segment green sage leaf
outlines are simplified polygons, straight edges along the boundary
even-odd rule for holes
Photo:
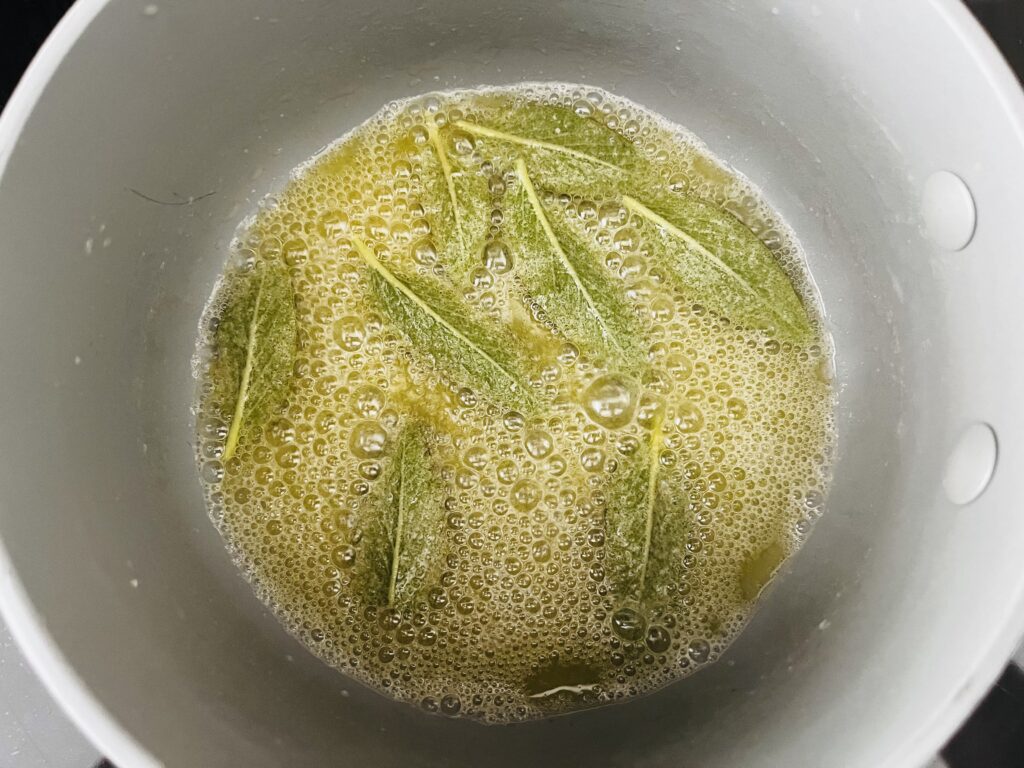
[[[471,160],[455,155],[451,151],[452,133],[428,122],[429,150],[423,160],[425,193],[424,203],[431,226],[431,236],[440,255],[440,262],[455,281],[463,280],[472,268],[482,265],[481,255],[488,236],[492,200],[487,179],[478,166],[474,166]]]
[[[688,496],[682,483],[673,484],[665,475],[660,458],[665,445],[660,416],[651,426],[650,438],[645,450],[624,461],[620,476],[612,475],[605,514],[605,567],[614,588],[621,598],[642,603],[658,597],[679,577],[685,552],[686,533],[691,523],[687,510]]]
[[[507,201],[507,215],[511,224],[508,235],[516,245],[519,278],[530,298],[566,337],[584,349],[606,356],[622,365],[639,365],[643,363],[642,330],[635,312],[625,298],[623,289],[598,262],[598,255],[589,251],[581,239],[547,210],[540,199],[524,160],[518,159],[515,166],[519,186]]]
[[[508,407],[530,412],[536,408],[536,399],[528,381],[529,352],[496,325],[475,316],[470,306],[442,284],[418,278],[400,276],[381,262],[360,238],[352,238],[358,254],[369,268],[369,281],[378,306],[410,342],[414,353],[427,354],[444,367],[450,376],[491,399]]]
[[[225,411],[232,414],[222,458],[225,462],[232,458],[240,441],[251,427],[261,426],[264,419],[288,394],[297,347],[297,316],[291,279],[283,264],[275,262],[260,262],[254,269],[239,273],[224,289],[226,296],[214,340],[215,356],[213,377],[218,400]]]
[[[629,140],[594,117],[579,116],[569,108],[539,104],[514,104],[507,102],[487,111],[487,125],[469,121],[457,121],[455,125],[482,142],[508,164],[514,156],[523,155],[536,186],[543,188],[579,195],[593,195],[620,187],[631,174],[637,174],[648,165],[637,147]]]
[[[690,195],[664,196],[655,203],[645,203],[627,195],[621,199],[626,208],[644,222],[654,236],[649,238],[651,257],[663,265],[677,286],[712,311],[739,325],[767,330],[783,339],[798,343],[805,342],[811,337],[812,329],[808,314],[790,279],[767,246],[729,211]]]
[[[384,473],[377,481],[377,491],[367,498],[367,503],[360,513],[360,537],[355,576],[359,590],[370,603],[401,608],[409,606],[422,591],[435,581],[443,563],[440,557],[443,545],[444,527],[444,491],[433,433],[422,421],[411,421],[404,426],[391,450]]]

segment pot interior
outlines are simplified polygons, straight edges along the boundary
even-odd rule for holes
[[[0,533],[18,578],[56,646],[110,716],[167,765],[533,765],[868,766],[910,764],[929,753],[993,678],[1020,624],[1024,527],[1009,469],[1021,461],[1024,411],[1009,394],[1024,390],[1022,367],[1010,354],[1024,268],[1015,253],[1024,175],[1019,96],[964,12],[951,2],[865,0],[855,3],[773,2],[481,2],[182,0],[148,8],[136,0],[110,0],[95,16],[45,87],[10,154],[0,185],[3,278]],[[636,101],[695,131],[720,156],[757,183],[802,239],[828,315],[837,349],[839,451],[828,511],[723,660],[698,675],[631,703],[525,725],[493,727],[429,716],[390,701],[322,665],[281,629],[236,570],[207,518],[192,458],[191,360],[198,319],[238,221],[285,182],[291,168],[393,99],[439,88],[555,79],[597,85]],[[962,252],[941,251],[922,236],[917,214],[923,181],[940,168],[953,170],[968,182],[980,214],[973,242]],[[974,421],[991,423],[999,439],[999,468],[983,497],[967,507],[953,506],[941,489],[945,461],[959,432]],[[79,708],[74,714],[96,735],[98,713]],[[116,763],[120,744],[109,738],[102,746]]]

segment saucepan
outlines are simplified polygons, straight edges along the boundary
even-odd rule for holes
[[[1024,96],[992,45],[957,0],[505,0],[79,0],[40,53],[0,120],[0,605],[12,631],[51,691],[98,747],[120,766],[685,766],[919,766],[943,743],[990,685],[1024,630],[1024,449],[1024,368],[1019,355],[1024,279],[1020,201],[1024,199]],[[748,628],[723,659],[695,676],[632,702],[522,725],[490,726],[433,716],[382,697],[319,662],[281,628],[234,567],[206,514],[193,459],[191,359],[198,321],[238,222],[287,181],[287,171],[393,99],[437,89],[526,80],[591,83],[632,99],[693,130],[721,157],[756,182],[802,239],[835,338],[839,444],[828,507],[806,547],[787,565]]]

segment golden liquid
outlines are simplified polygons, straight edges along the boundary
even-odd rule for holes
[[[213,522],[259,595],[289,629],[325,662],[379,690],[432,711],[504,723],[642,695],[716,660],[749,618],[758,594],[782,560],[796,550],[821,510],[833,440],[829,341],[819,329],[816,342],[800,349],[760,331],[736,328],[669,288],[646,257],[639,231],[616,203],[567,198],[559,203],[604,256],[608,279],[619,281],[645,321],[650,369],[635,381],[595,360],[525,315],[514,285],[510,251],[497,239],[480,254],[480,263],[457,285],[467,301],[516,328],[533,326],[541,356],[533,383],[548,404],[530,419],[489,402],[463,382],[450,380],[416,352],[375,307],[349,236],[356,235],[380,247],[406,269],[443,276],[443,257],[431,242],[419,171],[427,124],[471,116],[484,125],[495,93],[570,106],[580,114],[598,115],[656,159],[662,185],[713,200],[734,212],[771,247],[810,308],[816,306],[797,243],[747,181],[729,172],[693,136],[633,104],[603,92],[572,86],[534,86],[517,89],[444,93],[393,104],[297,171],[287,189],[240,230],[230,265],[283,256],[291,271],[300,320],[300,349],[288,403],[226,463],[219,461],[231,413],[217,412],[200,386],[197,455]],[[426,416],[439,431],[446,501],[442,574],[411,610],[368,604],[351,586],[351,566],[360,553],[358,518],[388,460],[386,444],[412,415]],[[686,489],[692,521],[672,598],[622,621],[625,603],[608,584],[603,563],[605,488],[625,458],[646,446],[645,424],[663,408],[662,480]],[[450,149],[467,167],[490,176],[497,224],[508,169],[482,166],[471,138],[460,137]],[[606,415],[617,397],[631,398],[636,414],[622,427]],[[215,294],[203,327],[214,326],[219,306]]]

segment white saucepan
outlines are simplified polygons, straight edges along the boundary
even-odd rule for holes
[[[915,768],[940,746],[992,682],[1024,629],[1024,367],[1018,354],[1024,307],[1024,96],[992,45],[956,0],[187,0],[80,0],[38,55],[0,122],[0,607],[34,666],[77,723],[120,768],[155,766],[634,766]],[[429,716],[384,698],[320,664],[279,626],[235,569],[206,515],[193,461],[190,363],[198,320],[236,224],[301,161],[394,98],[447,87],[554,79],[598,85],[639,102],[696,132],[719,155],[758,183],[805,243],[837,346],[840,448],[828,511],[725,659],[697,675],[635,702],[524,725],[498,728]]]

